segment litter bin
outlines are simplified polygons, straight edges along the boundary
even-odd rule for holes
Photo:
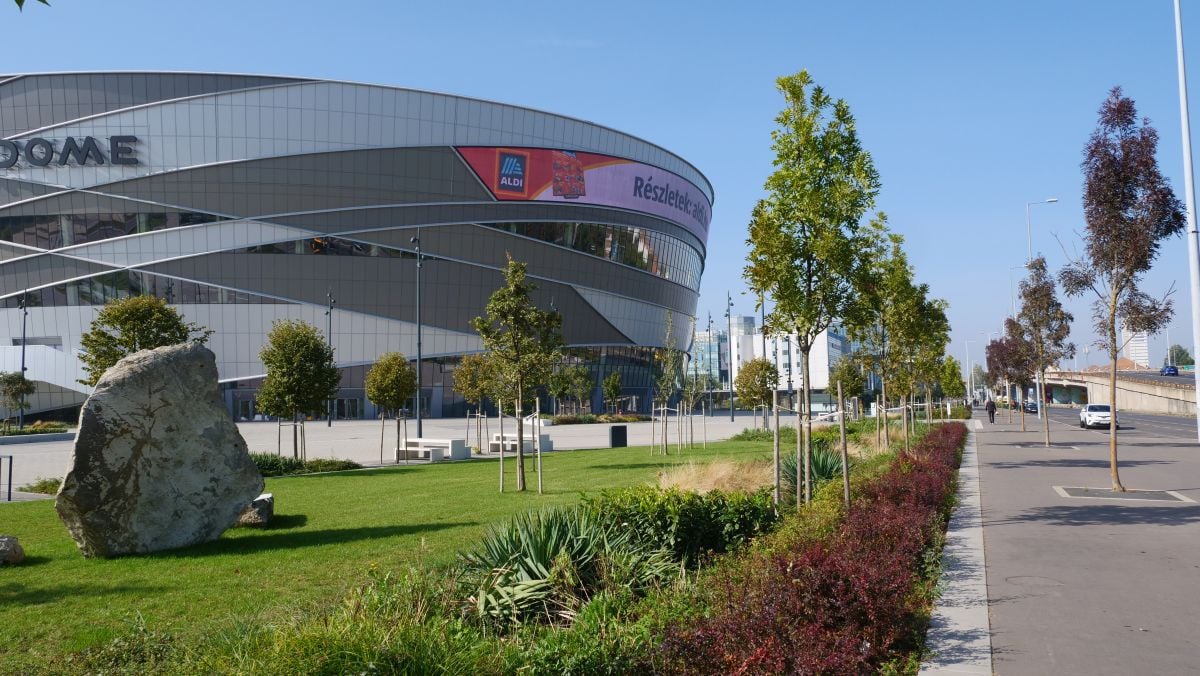
[[[610,448],[627,447],[627,427],[624,425],[614,425],[609,428],[610,434]]]

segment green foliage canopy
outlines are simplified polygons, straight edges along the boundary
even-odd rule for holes
[[[381,356],[368,372],[365,379],[366,395],[372,402],[386,410],[398,411],[404,407],[406,403],[417,391],[417,376],[414,368],[403,354],[396,352],[387,352]]]
[[[182,316],[162,299],[154,296],[142,295],[112,300],[101,309],[92,323],[89,331],[82,336],[80,341],[83,352],[79,357],[89,377],[79,382],[93,387],[105,372],[123,358],[138,351],[183,343],[190,339],[196,343],[204,344],[213,332],[193,323],[185,322]]]
[[[741,367],[735,380],[735,387],[738,399],[745,404],[752,406],[760,406],[769,405],[772,400],[772,394],[778,382],[778,371],[772,362],[764,358],[757,358],[747,362]]]
[[[276,321],[259,356],[266,369],[266,376],[257,397],[257,406],[269,415],[288,419],[296,414],[316,414],[323,410],[327,401],[335,396],[339,385],[340,375],[334,361],[332,349],[314,326],[300,320]]]

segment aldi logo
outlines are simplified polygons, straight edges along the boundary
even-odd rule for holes
[[[529,161],[529,154],[524,152],[504,150],[497,152],[497,178],[495,187],[496,191],[523,196],[527,196],[527,173]]]

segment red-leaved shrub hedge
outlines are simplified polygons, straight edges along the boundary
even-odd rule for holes
[[[838,531],[831,539],[793,551],[776,551],[753,557],[713,582],[718,586],[713,612],[699,621],[669,630],[653,659],[655,672],[689,674],[858,674],[872,671],[893,656],[898,643],[912,632],[922,601],[917,591],[925,551],[938,538],[955,484],[955,474],[966,430],[960,423],[935,426],[910,453],[899,458],[886,473],[863,488]]]

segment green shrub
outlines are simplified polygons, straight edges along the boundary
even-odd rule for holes
[[[662,489],[648,486],[604,492],[584,499],[584,506],[602,521],[632,533],[639,542],[672,552],[676,560],[697,567],[713,554],[726,552],[773,528],[777,518],[769,493],[764,490],[751,494],[714,491],[704,494],[672,488]]]
[[[14,426],[10,426],[0,432],[0,435],[12,436],[23,435],[30,435],[67,432],[69,428],[65,423],[50,421],[36,421],[20,429]]]
[[[57,493],[61,484],[61,479],[47,478],[38,478],[34,483],[19,487],[17,490],[25,492],[52,495]]]
[[[519,516],[507,523],[490,529],[474,552],[463,556],[464,584],[470,595],[469,602],[477,617],[503,625],[516,625],[532,621],[558,623],[570,620],[595,595],[606,590],[626,590],[635,594],[641,594],[678,574],[677,566],[666,551],[649,547],[635,541],[628,530],[614,528],[599,520],[588,510],[577,508],[554,508]]]
[[[956,405],[951,407],[949,418],[954,419],[969,419],[972,417],[972,413],[971,409],[963,405]]]
[[[303,469],[304,463],[296,458],[268,453],[250,453],[252,460],[258,468],[261,475],[265,477],[288,475]]]
[[[346,460],[320,458],[303,461],[290,457],[267,453],[250,453],[251,458],[258,468],[261,475],[265,477],[305,474],[339,471],[362,468],[360,464]]]
[[[304,464],[304,473],[313,473],[343,471],[362,468],[361,464],[348,460],[320,458],[308,460]]]

